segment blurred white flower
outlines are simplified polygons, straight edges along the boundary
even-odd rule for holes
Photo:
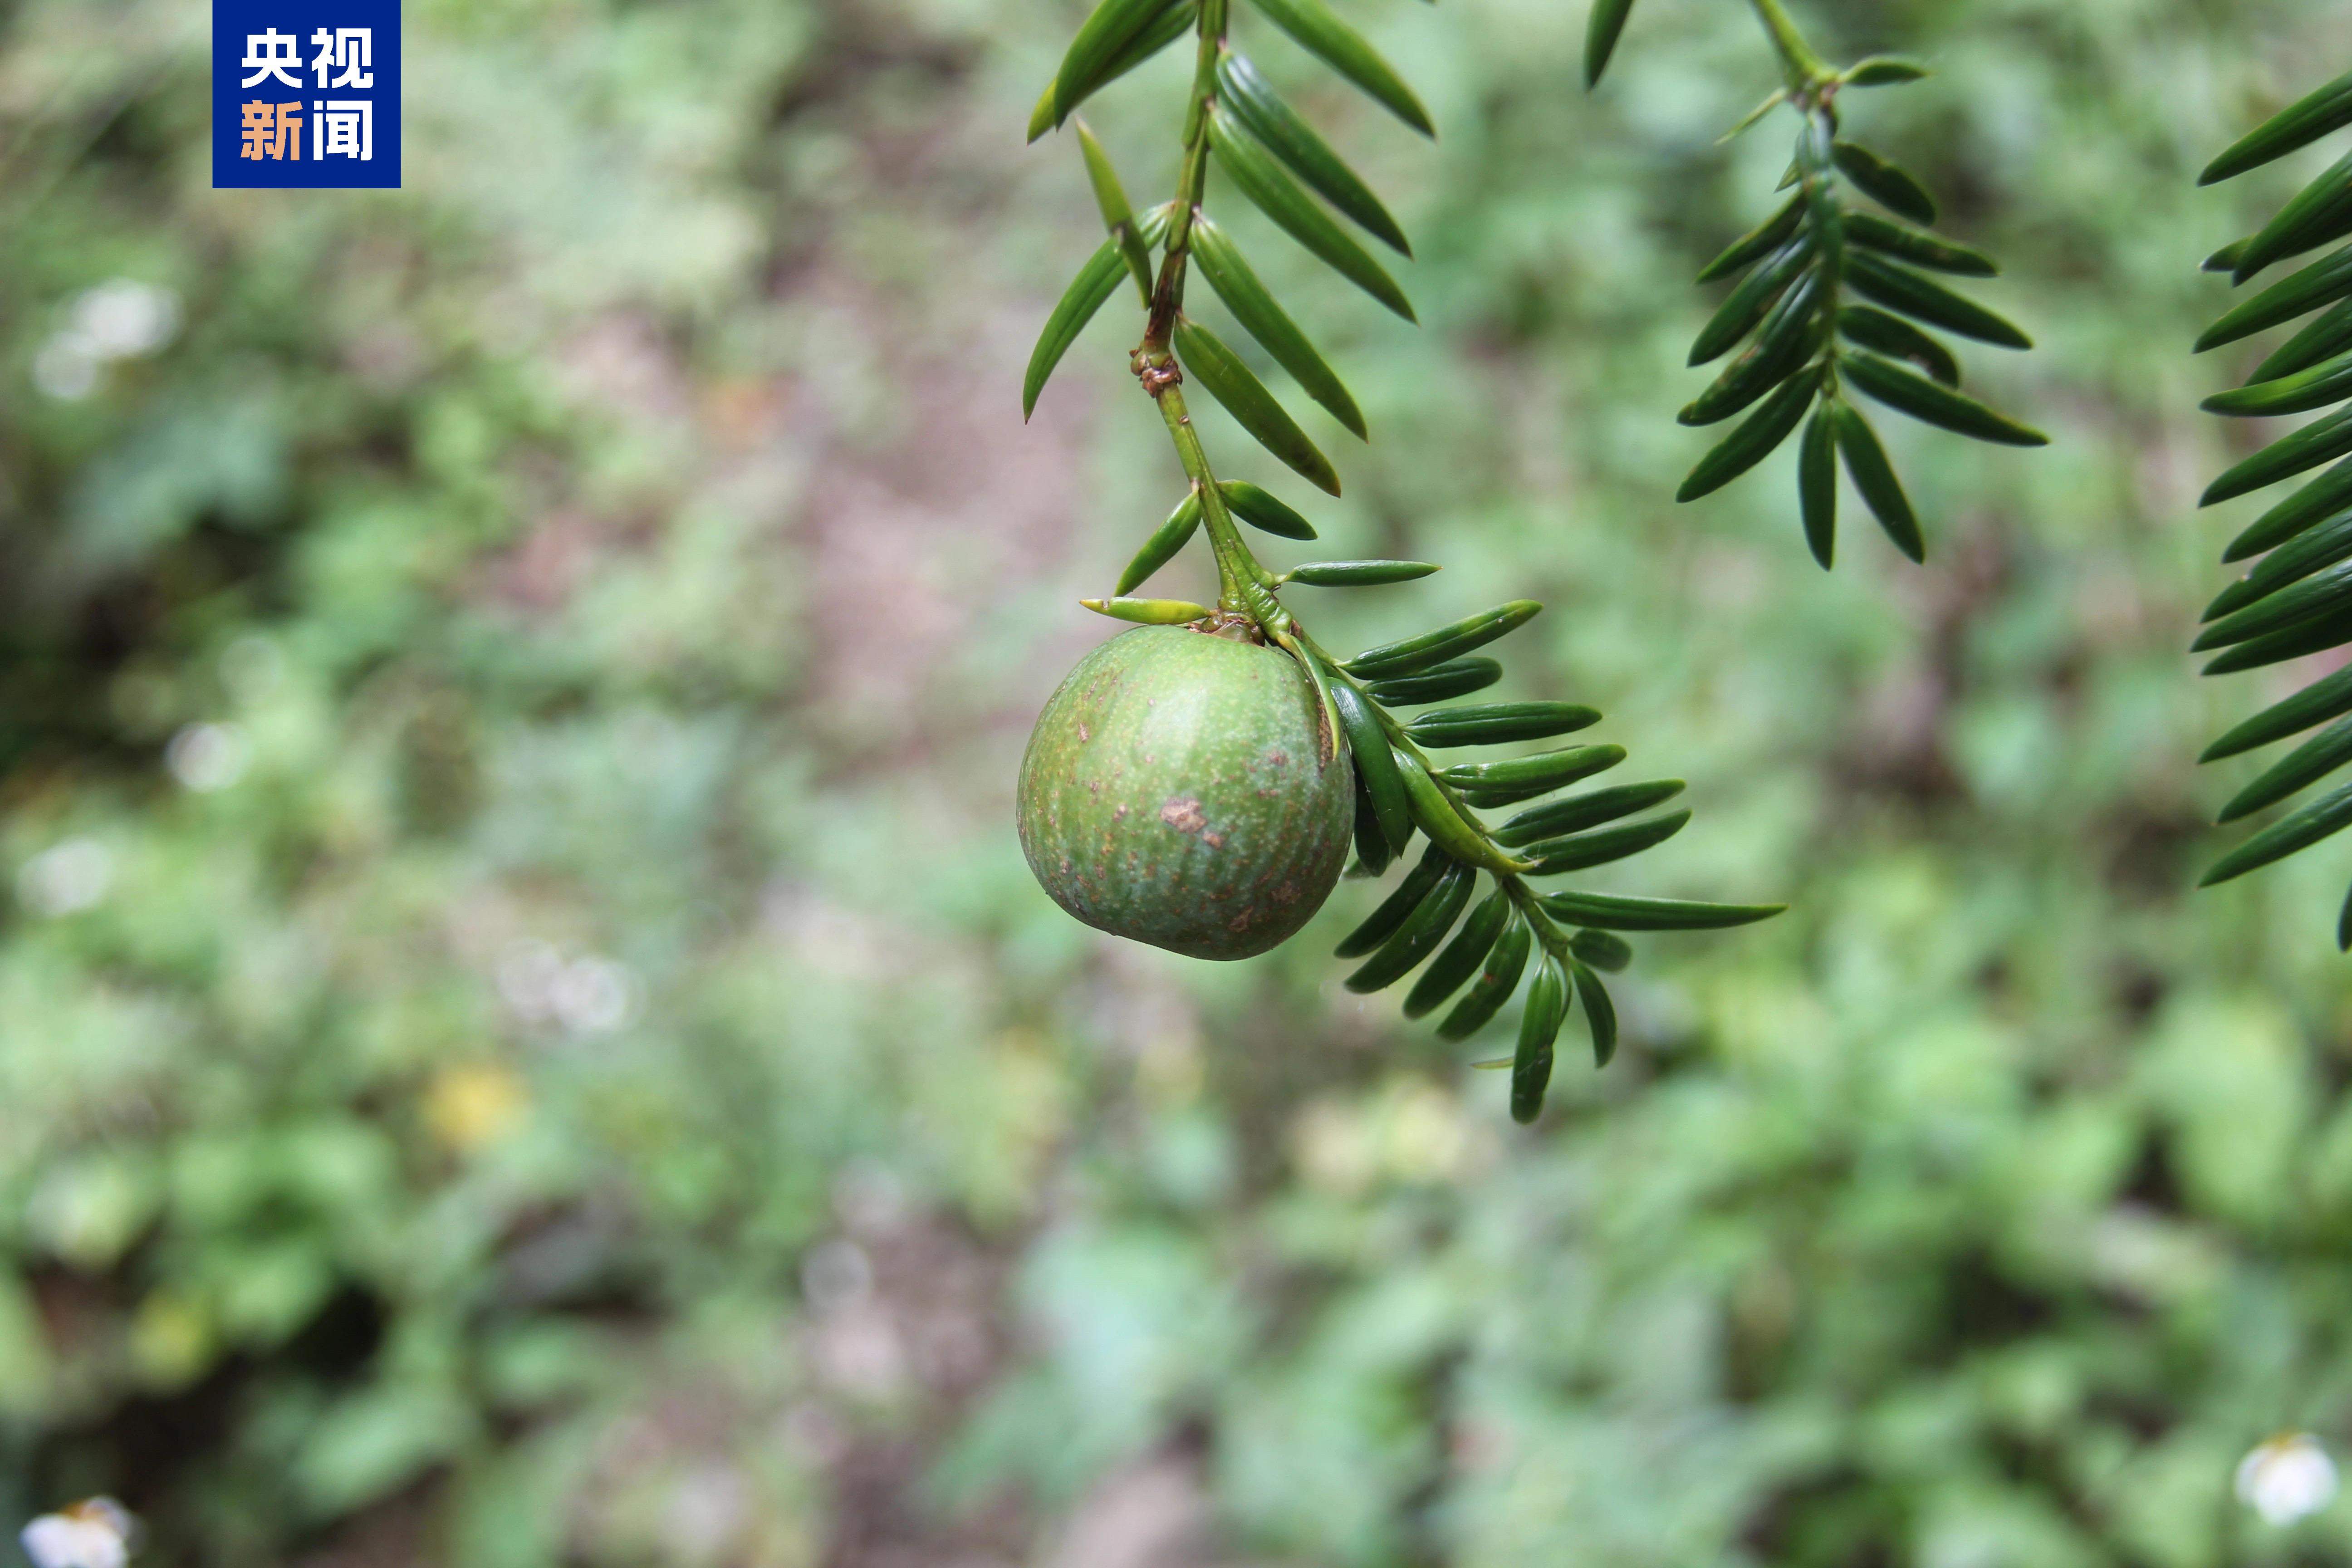
[[[502,1000],[520,1020],[531,1025],[553,1024],[572,1034],[607,1033],[625,1024],[635,1012],[637,994],[634,979],[625,966],[614,960],[592,954],[568,959],[556,948],[541,941],[518,943],[499,963],[496,980]]]
[[[60,842],[31,858],[20,868],[16,882],[17,898],[29,910],[45,917],[59,917],[91,909],[102,900],[113,883],[113,854],[103,845],[89,837],[75,837]]]
[[[167,345],[177,333],[181,314],[179,298],[170,289],[128,279],[115,279],[88,290],[74,302],[71,330],[83,333],[104,357],[111,359],[143,357]]]
[[[241,727],[227,723],[207,722],[185,726],[175,734],[166,748],[166,764],[182,786],[200,794],[225,789],[241,779],[250,761],[250,749]]]
[[[47,395],[68,402],[86,397],[95,390],[104,368],[114,362],[150,355],[168,344],[177,333],[181,320],[180,300],[173,290],[127,279],[116,279],[86,290],[68,306],[67,321],[37,352],[33,369],[36,386]]]
[[[2337,1489],[2337,1473],[2332,1459],[2309,1434],[2291,1433],[2275,1436],[2255,1447],[2241,1463],[2236,1472],[2235,1489],[2240,1500],[2256,1510],[2270,1524],[2281,1527],[2326,1508]]]
[[[118,1501],[100,1496],[72,1505],[56,1513],[37,1518],[21,1532],[20,1542],[35,1568],[126,1568],[137,1532],[137,1521]]]
[[[671,1484],[663,1513],[665,1543],[675,1560],[688,1564],[728,1561],[753,1511],[749,1487],[740,1475],[729,1466],[709,1463],[688,1472]]]
[[[592,955],[579,958],[563,966],[550,987],[549,999],[555,1017],[568,1031],[578,1034],[605,1033],[620,1027],[632,1015],[635,989],[629,972],[618,962]]]

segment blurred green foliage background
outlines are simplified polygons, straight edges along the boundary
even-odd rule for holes
[[[1244,16],[1259,58],[1390,193],[1418,245],[1415,334],[1237,218],[1264,270],[1349,374],[1375,428],[1319,520],[1331,554],[1426,555],[1444,575],[1311,608],[1327,644],[1399,634],[1523,592],[1553,607],[1517,640],[1516,692],[1594,701],[1644,773],[1687,776],[1700,817],[1629,889],[1795,904],[1754,931],[1643,942],[1616,1067],[1564,1072],[1538,1128],[1511,1128],[1500,1080],[1339,985],[1328,949],[1377,895],[1355,883],[1286,952],[1222,969],[1097,939],[1034,889],[1011,831],[1011,782],[1030,717],[1103,626],[1078,613],[1181,490],[1163,435],[1124,376],[1129,321],[1098,322],[1023,427],[1017,384],[1030,334],[1097,233],[1074,149],[1019,133],[1080,7],[986,0],[409,0],[407,190],[389,195],[209,190],[205,6],[194,0],[15,0],[0,6],[0,1524],[103,1489],[147,1517],[155,1564],[940,1568],[1527,1567],[2049,1568],[2352,1563],[2352,1501],[2280,1531],[2230,1497],[2238,1457],[2283,1426],[2352,1442],[2352,983],[2329,940],[2346,857],[2327,850],[2192,900],[2229,776],[2191,768],[2203,742],[2309,672],[2202,688],[2182,649],[2242,509],[2192,510],[2236,433],[2192,411],[2229,374],[2185,351],[2225,291],[2196,261],[2269,212],[2325,151],[2215,193],[2190,184],[2212,150],[2352,59],[2352,18],[2328,0],[1809,0],[1802,19],[1838,55],[1907,49],[1939,74],[1851,110],[2011,270],[1981,293],[2043,346],[1969,361],[1995,400],[2058,437],[2038,455],[1896,431],[1933,554],[1916,570],[1853,520],[1833,577],[1805,558],[1787,464],[1687,510],[1667,497],[1706,438],[1672,417],[1706,378],[1681,360],[1712,299],[1685,280],[1769,204],[1785,131],[1716,141],[1774,80],[1760,36],[1735,0],[1643,0],[1602,93],[1576,88],[1583,6],[1553,0],[1349,0],[1439,121],[1432,151]],[[1089,110],[1142,198],[1169,185],[1183,64],[1162,59]],[[1220,464],[1307,500],[1210,414]]]

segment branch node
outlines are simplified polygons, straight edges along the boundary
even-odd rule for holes
[[[1131,360],[1133,373],[1145,392],[1156,401],[1171,386],[1181,384],[1183,380],[1181,370],[1171,359],[1164,363],[1154,363],[1138,350]]]

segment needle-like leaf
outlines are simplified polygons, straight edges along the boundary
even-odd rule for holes
[[[1438,949],[1460,915],[1474,889],[1476,874],[1473,868],[1456,863],[1447,868],[1435,887],[1382,946],[1343,983],[1349,991],[1361,994],[1374,993],[1396,983]]]
[[[1898,317],[1869,306],[1849,306],[1838,311],[1838,332],[1853,342],[1896,359],[1912,361],[1937,381],[1957,389],[1961,380],[1959,364],[1947,347],[1923,331]]]
[[[1201,525],[1202,510],[1198,490],[1189,492],[1134,556],[1118,581],[1115,593],[1121,595],[1129,595],[1179,553]]]
[[[1210,112],[1212,144],[1220,164],[1239,192],[1312,253],[1406,321],[1416,320],[1411,302],[1381,265],[1343,231],[1281,167],[1276,159],[1221,107]]]
[[[1599,721],[1602,715],[1590,707],[1562,702],[1483,703],[1423,713],[1406,727],[1406,736],[1419,745],[1440,748],[1504,744],[1550,738],[1580,731]]]
[[[2231,390],[2208,397],[2200,406],[2207,412],[2233,416],[2280,416],[2331,405],[2352,396],[2352,353],[2347,353],[2294,374]]]
[[[1216,71],[1220,100],[1248,132],[1309,186],[1344,214],[1402,255],[1411,257],[1411,247],[1401,226],[1365,184],[1312,127],[1287,106],[1245,57],[1229,51],[1221,56]]]
[[[1524,921],[1513,921],[1488,953],[1478,980],[1439,1026],[1439,1037],[1449,1041],[1465,1040],[1485,1026],[1509,999],[1524,972],[1533,944],[1531,930]]]
[[[1331,464],[1250,369],[1212,331],[1181,316],[1174,330],[1174,346],[1179,359],[1192,377],[1232,414],[1251,437],[1311,483],[1335,496],[1340,493],[1340,481]]]
[[[1614,51],[1630,14],[1633,0],[1593,0],[1588,17],[1583,65],[1585,84],[1589,89],[1597,86]]]
[[[1557,800],[1517,815],[1493,835],[1496,842],[1509,848],[1571,834],[1648,809],[1679,795],[1685,786],[1682,780],[1664,780],[1610,787]]]
[[[2023,331],[1996,314],[1916,273],[1893,264],[1865,250],[1849,256],[1845,279],[1861,294],[1901,313],[1993,345],[2020,350],[2032,348],[2032,341]]]
[[[2302,745],[2255,780],[2223,807],[2217,820],[2225,825],[2284,800],[2352,761],[2352,721],[2339,721]]]
[[[1849,212],[1844,216],[1844,235],[1852,242],[1919,266],[1955,275],[1988,278],[1997,276],[2000,268],[1990,257],[1969,247],[1948,243],[1924,232],[1865,212]]]
[[[1101,0],[1079,29],[1066,51],[1055,78],[1054,123],[1059,125],[1094,91],[1115,74],[1113,68],[1121,64],[1138,40],[1153,35],[1156,24],[1164,26],[1168,13],[1176,8],[1176,0]]]
[[[1705,456],[1675,493],[1677,501],[1686,503],[1717,490],[1748,470],[1777,448],[1801,421],[1821,381],[1818,372],[1791,378],[1723,441]]]
[[[1423,107],[1403,80],[1372,47],[1322,0],[1252,0],[1260,13],[1407,124],[1425,135],[1434,136],[1434,130]]]
[[[2305,267],[2226,313],[2198,339],[2194,352],[2202,353],[2232,342],[2352,296],[2352,247]]]
[[[1645,931],[1727,929],[1770,919],[1785,910],[1786,905],[1737,905],[1670,900],[1624,897],[1582,892],[1560,892],[1542,896],[1538,901],[1546,911],[1569,923],[1604,931]]]
[[[1838,170],[1862,192],[1890,210],[1923,225],[1932,225],[1937,216],[1935,204],[1924,187],[1907,173],[1857,144],[1841,140],[1833,143],[1831,155]]]
[[[2200,175],[2200,185],[2221,182],[2281,157],[2352,122],[2352,74],[2348,74],[2308,95],[2263,124],[2215,158]]]
[[[2352,784],[2347,784],[2273,825],[2224,857],[2200,879],[2200,887],[2211,887],[2279,860],[2352,826]]]
[[[1272,296],[1224,230],[1203,216],[1195,217],[1192,229],[1191,248],[1203,276],[1246,331],[1299,383],[1299,386],[1360,439],[1368,438],[1365,421],[1350,393],[1316,348]]]
[[[1846,471],[1881,526],[1900,551],[1916,563],[1925,562],[1925,545],[1916,518],[1874,432],[1860,411],[1841,401],[1829,411]]]
[[[1815,236],[1809,231],[1799,235],[1741,280],[1698,334],[1687,360],[1692,366],[1706,363],[1730,350],[1759,322],[1781,293],[1812,260],[1819,246]]]
[[[1575,986],[1591,1036],[1596,1068],[1605,1068],[1612,1060],[1618,1045],[1619,1026],[1614,1006],[1601,978],[1586,964],[1580,963],[1573,965]]]
[[[1413,828],[1411,807],[1394,754],[1370,701],[1347,681],[1332,681],[1330,689],[1359,776],[1376,814],[1382,831],[1392,848],[1402,848]]]
[[[1800,448],[1799,481],[1801,521],[1810,551],[1823,570],[1830,570],[1833,564],[1837,511],[1835,438],[1832,416],[1827,409],[1817,409],[1809,421]]]
[[[1218,488],[1231,511],[1239,520],[1260,530],[1284,538],[1312,542],[1319,536],[1311,522],[1286,503],[1257,485],[1247,481],[1223,481]]]
[[[1542,605],[1531,601],[1513,601],[1433,630],[1362,652],[1345,663],[1346,671],[1360,679],[1388,681],[1425,671],[1484,646],[1517,629],[1539,613]]]
[[[2025,447],[2047,446],[2049,437],[1958,392],[1954,391],[1895,363],[1866,353],[1855,352],[1841,357],[1841,372],[1853,384],[1877,400],[1921,420],[1984,442]]]
[[[1375,700],[1389,708],[1408,707],[1453,700],[1490,687],[1500,679],[1503,668],[1497,660],[1481,657],[1453,658],[1414,675],[1373,681],[1367,689]]]
[[[1023,405],[1024,421],[1033,414],[1039,395],[1066,351],[1116,290],[1118,279],[1128,268],[1116,241],[1106,241],[1080,269],[1043,327],[1024,376]],[[1169,214],[1165,207],[1146,215],[1138,226],[1147,245],[1157,245],[1164,236]]]
[[[1454,939],[1424,972],[1407,996],[1402,1011],[1408,1019],[1423,1018],[1451,997],[1478,971],[1512,920],[1513,909],[1508,891],[1498,886],[1470,915]]]
[[[1524,1007],[1513,1065],[1510,1107],[1514,1120],[1522,1124],[1532,1123],[1540,1113],[1552,1070],[1554,1045],[1566,1012],[1568,983],[1563,967],[1548,952],[1541,957]]]

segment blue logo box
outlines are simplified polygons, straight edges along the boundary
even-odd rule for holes
[[[399,0],[213,0],[213,184],[215,188],[397,188],[401,184],[401,26]]]

